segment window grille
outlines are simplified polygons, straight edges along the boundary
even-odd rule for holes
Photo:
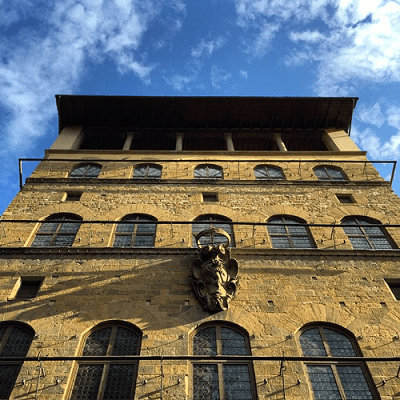
[[[46,219],[40,226],[32,243],[32,247],[45,247],[49,246],[70,247],[73,243],[80,226],[81,217],[73,214],[54,214]]]
[[[342,181],[347,180],[343,172],[340,168],[336,167],[328,166],[319,166],[313,169],[316,176],[319,180],[332,181]]]
[[[285,177],[281,168],[273,166],[267,165],[259,165],[254,168],[254,174],[256,179],[259,180],[281,180],[285,179]]]
[[[234,247],[235,243],[233,229],[231,222],[231,220],[225,217],[217,215],[204,215],[196,218],[192,226],[192,234],[195,235],[202,231],[209,229],[213,227],[222,229],[229,234],[231,239],[230,246]],[[200,245],[218,245],[227,243],[227,238],[221,234],[215,233],[210,233],[212,234],[205,235],[200,238]],[[194,241],[194,246],[196,246],[195,239]]]
[[[335,362],[329,363],[329,357],[355,357],[358,355],[353,340],[336,330],[321,326],[317,326],[306,330],[300,335],[300,343],[304,356],[314,356],[327,357],[326,363],[313,364],[308,361],[306,365],[314,397],[315,400],[334,399],[332,400],[359,399],[367,400],[377,398],[372,389],[371,383],[368,378],[368,372],[364,363]]]
[[[197,179],[223,179],[223,172],[222,168],[216,165],[206,164],[202,165],[200,165],[195,168],[194,173],[194,178]]]
[[[251,362],[217,362],[215,360],[208,362],[204,361],[200,362],[193,362],[193,400],[197,400],[208,399],[212,400],[229,399],[252,400],[256,398],[254,380]],[[235,329],[221,324],[216,324],[202,329],[196,333],[193,339],[193,355],[250,355],[250,349],[248,341],[248,337]]]
[[[355,225],[353,226],[342,226],[354,249],[359,250],[388,250],[394,248],[394,244],[389,236],[384,229],[378,226],[370,226],[380,224],[378,221],[361,217],[354,217],[352,218],[347,218],[342,221],[342,225]]]
[[[126,217],[121,220],[122,223],[118,224],[115,231],[113,247],[152,247],[154,246],[156,230],[155,218],[147,215],[135,214]],[[148,222],[150,223],[137,223],[139,221]]]
[[[81,164],[81,165],[74,167],[71,171],[69,175],[70,178],[81,179],[89,178],[90,179],[97,178],[100,172],[101,168],[101,166],[97,164]]]
[[[269,220],[267,225],[268,233],[270,237],[274,248],[311,248],[315,247],[311,235],[307,226],[301,225],[303,222],[293,218],[282,216],[274,217]],[[278,225],[270,225],[272,224],[280,224]]]
[[[134,397],[138,363],[136,361],[112,362],[103,362],[79,363],[77,373],[70,396],[70,400],[104,400],[127,399],[133,399]],[[140,352],[140,337],[137,332],[124,326],[117,325],[113,325],[96,330],[86,339],[82,354],[84,356],[107,356],[130,355],[138,355]]]
[[[160,179],[162,170],[161,166],[157,165],[149,164],[144,164],[135,167],[134,172],[133,178],[136,179]]]

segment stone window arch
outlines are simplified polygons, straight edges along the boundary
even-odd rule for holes
[[[361,399],[366,400],[379,398],[373,385],[372,380],[366,365],[364,362],[338,361],[333,362],[328,358],[333,357],[363,357],[360,350],[353,335],[337,327],[323,324],[312,324],[304,328],[301,332],[299,339],[302,351],[304,356],[319,357],[326,357],[326,361],[317,362],[308,361],[305,363],[313,395],[313,399],[317,400],[332,399],[338,400],[355,399]]]
[[[74,241],[81,224],[82,218],[76,214],[62,213],[53,214],[47,218],[40,226],[31,245],[33,247],[71,247]]]
[[[270,236],[273,248],[314,248],[315,244],[308,227],[304,225],[306,222],[299,218],[291,216],[281,215],[279,216],[274,216],[269,219],[267,223],[267,228],[269,236]]]
[[[210,360],[193,361],[192,366],[193,385],[192,383],[193,400],[210,399],[210,400],[231,399],[252,400],[257,398],[255,386],[253,367],[251,360],[238,361]],[[196,330],[192,337],[192,354],[197,355],[212,356],[217,355],[228,356],[232,355],[245,356],[251,356],[250,344],[248,334],[241,329],[240,327],[220,321],[214,321],[216,322],[203,324]]]
[[[86,163],[84,164],[80,164],[76,166],[74,166],[70,172],[69,176],[70,178],[79,179],[92,179],[97,178],[100,172],[102,166],[100,164],[90,163]]]
[[[228,233],[231,239],[230,244],[231,248],[235,246],[235,241],[233,229],[232,220],[224,216],[219,215],[215,214],[206,214],[197,217],[194,221],[192,225],[192,235],[195,236],[200,232],[212,228],[218,228],[222,229]],[[227,243],[227,238],[221,234],[215,233],[210,233],[200,238],[200,243],[203,245],[216,245],[223,244]],[[195,240],[194,241],[194,245],[196,245]]]
[[[220,166],[212,164],[202,164],[195,167],[194,172],[194,178],[197,179],[223,179],[223,170]]]
[[[284,180],[285,176],[282,169],[279,167],[271,165],[259,165],[254,168],[254,174],[256,179],[259,180]]]
[[[154,222],[158,220],[154,217],[146,214],[130,214],[121,219],[121,221],[117,224],[114,235],[113,247],[153,247],[155,242],[156,229],[158,225]]]
[[[34,335],[34,330],[27,325],[13,322],[0,323],[0,399],[9,399],[22,366],[24,362],[18,361],[1,362],[2,357],[26,357],[32,342]]]
[[[344,181],[348,180],[347,176],[346,176],[341,168],[334,166],[326,166],[322,165],[314,168],[313,170],[318,180],[329,181]]]
[[[350,216],[343,219],[341,223],[343,225],[352,225],[350,226],[343,226],[344,231],[348,237],[354,250],[389,250],[397,247],[392,239],[383,226],[381,227],[376,225],[381,225],[381,222],[371,218],[356,216]]]
[[[135,179],[159,179],[161,178],[162,168],[160,165],[154,164],[140,164],[135,167],[133,177]]]
[[[135,391],[136,381],[138,370],[138,361],[114,361],[107,361],[78,361],[76,376],[73,382],[69,399],[88,399],[92,400],[115,399],[133,399]],[[131,324],[114,322],[115,323],[101,324],[97,327],[86,337],[81,353],[82,356],[120,356],[139,355],[141,343],[141,332]]]

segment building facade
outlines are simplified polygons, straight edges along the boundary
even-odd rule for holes
[[[0,223],[1,309],[0,336],[0,399],[80,400],[103,399],[253,399],[354,399],[400,399],[400,294],[399,251],[400,199],[393,193],[389,180],[381,177],[374,166],[350,138],[351,121],[357,98],[131,97],[56,95],[60,135],[38,164],[4,214]]]

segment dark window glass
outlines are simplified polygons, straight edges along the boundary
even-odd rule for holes
[[[221,167],[215,165],[207,164],[203,164],[205,165],[200,165],[195,168],[194,173],[194,178],[197,179],[223,179],[223,171]]]
[[[252,364],[249,362],[219,362],[211,361],[209,362],[193,363],[193,400],[207,399],[220,400],[220,399],[243,400],[252,400],[256,398],[255,389],[252,372]],[[241,333],[229,327],[221,325],[212,325],[201,330],[193,337],[193,355],[250,355],[248,338]]]
[[[2,325],[0,328],[0,399],[9,399],[22,366],[22,362],[9,362],[1,363],[1,357],[25,357],[30,347],[34,334],[33,332],[15,325]]]
[[[135,215],[127,216],[118,223],[115,233],[113,247],[153,247],[155,242],[156,226],[154,222],[156,219],[150,216],[138,214],[133,214]]]
[[[285,179],[285,177],[281,168],[273,166],[267,165],[260,165],[254,168],[254,174],[256,179],[259,180],[281,180]]]
[[[272,244],[274,248],[311,248],[315,247],[312,240],[311,235],[307,226],[302,225],[303,223],[296,219],[283,216],[271,218],[268,222],[268,233],[271,238]]]
[[[136,179],[160,179],[161,177],[161,172],[162,170],[161,166],[150,164],[144,164],[136,167],[135,166],[133,178]]]
[[[81,223],[81,219],[79,216],[71,214],[54,214],[45,220],[41,225],[37,232],[34,240],[32,243],[32,247],[45,247],[49,246],[70,247],[73,243]]]
[[[381,223],[366,218],[358,217],[347,218],[342,221],[342,225],[352,225],[350,226],[342,226],[354,249],[359,250],[389,250],[394,248],[389,236],[384,229],[378,226]]]
[[[386,282],[396,299],[396,300],[400,300],[400,280],[387,280]]]
[[[89,178],[97,178],[100,172],[101,166],[96,164],[81,164],[81,165],[74,167],[71,171],[69,177],[72,178],[82,179]]]
[[[216,215],[204,215],[197,218],[196,219],[192,226],[192,234],[196,235],[200,232],[211,228],[213,227],[222,229],[230,235],[231,241],[230,246],[234,247],[235,243],[232,224],[228,218],[222,216]],[[200,242],[201,245],[212,245],[227,244],[227,238],[223,235],[216,233],[217,234],[212,233],[201,237]],[[195,240],[194,241],[194,245],[196,245]]]
[[[70,397],[71,400],[102,400],[133,399],[134,395],[137,372],[137,361],[131,362],[115,363],[106,362],[80,363]],[[118,326],[114,325],[100,329],[92,333],[86,340],[83,351],[83,356],[105,356],[128,355],[137,355],[140,351],[140,336],[134,331],[123,326]]]
[[[313,169],[316,176],[319,180],[334,181],[342,181],[347,180],[343,172],[340,168],[336,167],[326,166],[320,166]]]
[[[300,339],[301,348],[305,356],[314,356],[327,357],[326,361],[315,366],[311,362],[306,364],[315,400],[324,400],[328,399],[339,400],[351,399],[360,400],[376,399],[371,389],[366,377],[366,367],[363,363],[353,364],[342,362],[329,363],[329,357],[356,357],[357,355],[353,341],[343,334],[335,330],[325,327],[319,326],[308,329],[301,334]]]

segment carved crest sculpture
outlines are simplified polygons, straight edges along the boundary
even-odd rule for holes
[[[194,290],[196,294],[207,310],[214,313],[227,309],[231,300],[236,294],[238,282],[238,264],[236,260],[230,258],[230,252],[228,248],[230,241],[230,237],[228,233],[219,228],[213,228],[200,232],[195,237],[196,243],[198,247],[198,256],[192,263],[192,278]],[[209,236],[214,237],[215,235],[227,237],[227,244],[211,245],[202,245],[200,239],[205,236]]]

